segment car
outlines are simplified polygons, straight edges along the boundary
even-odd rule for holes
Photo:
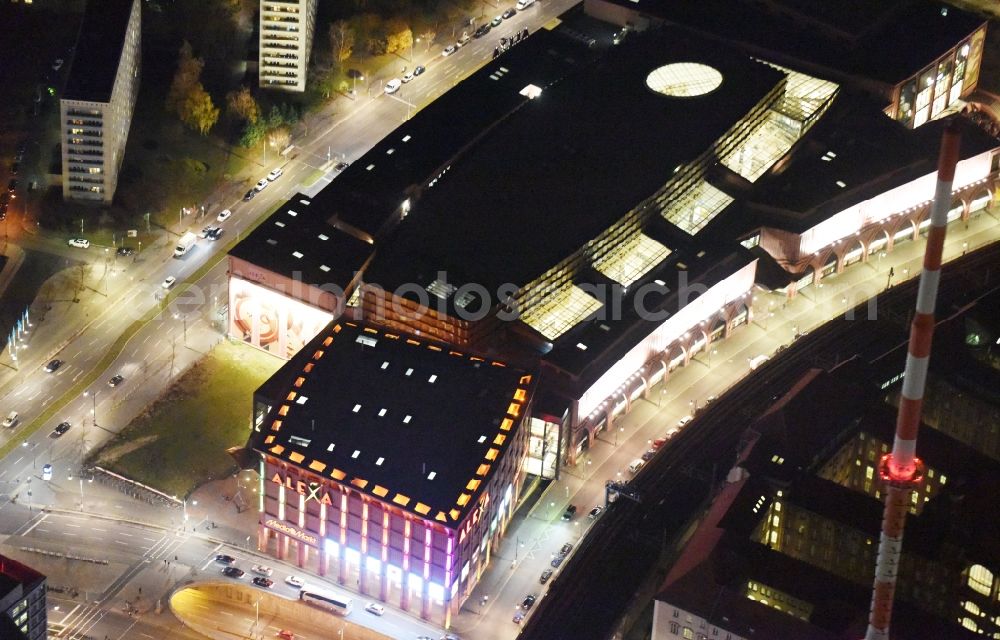
[[[423,74],[426,70],[426,69],[423,65],[419,65],[414,68],[413,72],[413,76],[415,77]]]
[[[441,54],[444,56],[449,56],[454,53],[457,49],[458,47],[455,45],[450,45],[446,47],[445,47]]]
[[[562,562],[564,561],[566,556],[562,555],[557,555],[553,557],[550,563],[550,566],[555,569],[559,568]]]
[[[117,374],[109,379],[108,384],[109,387],[116,387],[123,382],[124,378],[121,374]]]
[[[19,183],[17,179],[11,179],[8,184],[8,192],[13,193],[16,189]]]
[[[254,564],[251,570],[253,573],[264,576],[271,576],[273,573],[273,569],[265,565]]]
[[[441,636],[440,640],[459,640],[461,639],[457,636],[453,634],[446,634],[442,636]]]
[[[571,552],[573,548],[573,544],[566,542],[561,548],[559,554],[563,556],[567,555]]]
[[[5,418],[3,422],[3,427],[8,428],[12,428],[18,424],[19,420],[19,414],[15,411],[11,411]]]
[[[51,432],[50,437],[54,439],[60,437],[68,431],[71,427],[71,423],[65,421],[61,423]]]
[[[42,478],[45,482],[51,480],[53,473],[53,468],[51,464],[45,464],[42,469]]]
[[[536,596],[529,594],[523,600],[520,606],[526,611],[531,609],[536,600]]]
[[[492,19],[491,23],[491,27],[496,27],[500,25],[502,23],[503,19],[502,15],[497,15]]]
[[[524,610],[517,609],[514,614],[512,620],[516,624],[520,624],[523,620],[525,616]]]
[[[392,94],[398,91],[402,84],[401,80],[397,78],[393,78],[387,82],[384,88],[384,92],[387,94]]]
[[[569,504],[566,509],[562,515],[562,520],[567,521],[571,520],[574,517],[577,510],[577,505]]]
[[[224,232],[223,228],[213,228],[208,235],[208,238],[214,241],[220,239]]]
[[[540,584],[546,584],[553,574],[553,570],[549,569],[544,570],[540,576],[539,581]]]
[[[371,602],[373,603],[368,603],[364,610],[377,616],[382,616],[385,610],[384,606],[378,604]]]
[[[407,83],[413,80],[414,76],[412,72],[408,73],[406,73],[401,79],[402,83]]]
[[[8,210],[9,204],[8,202],[0,202],[0,213],[6,214]]]
[[[236,558],[230,555],[226,554],[217,554],[214,559],[218,563],[230,565],[236,562]]]
[[[662,447],[670,438],[665,436],[657,439],[652,442],[651,447],[654,449],[658,449]]]
[[[681,428],[692,422],[694,418],[690,415],[686,415],[678,421],[677,426]]]
[[[477,28],[473,35],[474,38],[479,38],[483,37],[489,33],[492,27],[489,23],[486,23]]]
[[[68,245],[72,247],[85,249],[89,248],[90,244],[89,240],[82,238],[72,238],[68,240]]]
[[[162,289],[169,289],[173,287],[176,282],[177,278],[174,276],[168,276],[161,284]]]
[[[677,435],[680,431],[680,429],[676,427],[670,429],[666,432],[665,437],[667,439],[671,439]]]
[[[350,163],[346,162],[341,161],[343,162],[339,162],[334,165],[334,170],[339,171],[337,172],[342,171],[348,167]]]
[[[269,589],[274,585],[274,581],[269,578],[257,576],[252,579],[252,583],[256,586],[267,589]]]
[[[504,19],[508,19],[514,16],[517,12],[515,8],[512,7],[507,9],[502,13],[501,17]]]
[[[596,506],[592,508],[588,514],[588,519],[595,519],[603,512],[604,508],[603,506]]]
[[[656,453],[657,449],[649,449],[641,456],[643,461],[647,462],[653,458]]]
[[[243,198],[244,201],[248,201],[252,200],[255,196],[257,192],[257,190],[253,188],[252,188],[246,192]]]
[[[205,226],[199,234],[199,237],[204,238],[208,238],[211,232],[216,228],[212,226]]]
[[[280,630],[276,637],[282,640],[296,640],[293,632],[289,630]]]
[[[711,404],[715,401],[717,400],[717,396],[713,395],[711,395],[707,397],[705,401],[705,405],[707,405]]]
[[[64,61],[62,58],[58,58],[52,63],[51,67],[53,71],[59,71],[62,67],[64,65]]]
[[[259,192],[263,191],[269,184],[268,180],[265,178],[258,181],[255,186],[255,191]]]
[[[116,255],[124,257],[132,256],[135,252],[134,248],[122,246],[124,247],[119,247],[116,251]]]
[[[270,171],[267,177],[268,181],[275,181],[283,175],[283,169],[279,167],[274,169]]]
[[[640,458],[635,459],[630,463],[628,468],[631,473],[635,474],[639,472],[645,464],[645,461]]]
[[[44,371],[51,373],[59,369],[63,363],[63,361],[58,359],[53,359],[44,366]]]
[[[233,566],[228,566],[221,570],[224,576],[233,578],[238,579],[242,578],[246,573],[242,570]]]
[[[288,585],[294,588],[301,588],[305,585],[304,580],[298,577],[293,575],[289,575],[284,581]]]
[[[761,354],[750,359],[749,364],[750,370],[753,371],[757,369],[769,360],[770,358],[766,355]]]

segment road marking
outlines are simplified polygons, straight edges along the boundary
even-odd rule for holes
[[[30,532],[48,517],[48,514],[45,514],[34,524],[20,535],[25,536]],[[48,531],[44,529],[40,529],[40,531]]]
[[[120,532],[120,535],[128,537],[133,537],[133,535],[128,533]]]
[[[123,541],[119,540],[115,540],[115,543],[123,545],[127,545],[130,543]]]
[[[77,536],[78,534],[70,532],[64,532],[64,535],[69,536]]]
[[[221,613],[225,615],[233,616],[234,614],[230,612],[224,610],[220,610],[219,613]]]
[[[64,527],[65,526],[70,527],[79,528],[82,526],[80,525],[69,523],[65,523]]]

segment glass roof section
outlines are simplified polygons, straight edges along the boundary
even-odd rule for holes
[[[547,298],[545,302],[530,309],[521,316],[521,320],[550,340],[554,340],[601,308],[603,304],[572,283],[568,283]]]
[[[662,212],[663,217],[681,229],[693,235],[699,231],[720,213],[733,201],[731,197],[702,180],[677,199],[669,204]]]
[[[655,91],[671,97],[694,97],[709,93],[717,88],[722,82],[722,75],[715,69],[706,65],[695,63],[675,63],[658,67],[647,76],[646,83],[649,88]]]
[[[613,251],[594,264],[595,269],[611,279],[627,287],[640,278],[670,255],[670,250],[665,246],[643,234],[639,233],[622,243]]]

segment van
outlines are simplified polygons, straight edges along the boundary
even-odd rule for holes
[[[630,473],[635,474],[646,464],[642,459],[634,459],[630,464],[628,468]]]
[[[11,411],[3,421],[3,427],[8,428],[12,428],[16,426],[19,421],[19,416],[17,411]]]
[[[516,4],[516,9],[519,11],[523,10],[535,3],[535,0],[518,0]]]

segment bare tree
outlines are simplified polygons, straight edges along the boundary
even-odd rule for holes
[[[425,48],[429,48],[433,42],[436,36],[436,32],[431,28],[429,28],[418,36],[420,40],[425,43]]]
[[[329,32],[329,37],[332,57],[334,64],[339,64],[350,58],[353,53],[353,49],[355,42],[355,34],[354,30],[348,22],[344,20],[338,20],[330,25]]]

